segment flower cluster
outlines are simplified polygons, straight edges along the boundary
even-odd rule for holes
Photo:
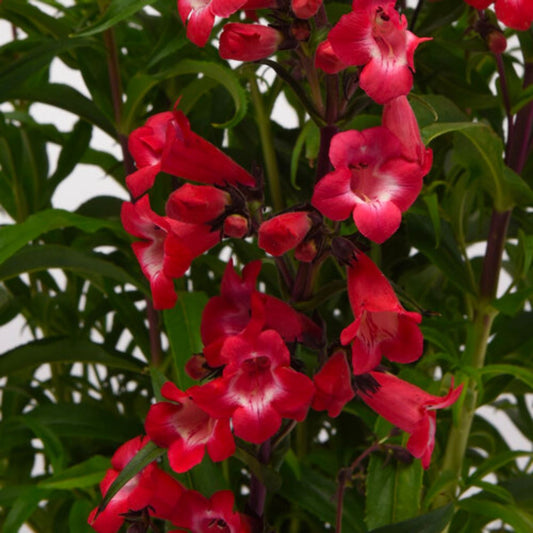
[[[313,71],[313,81],[346,70],[357,71],[357,84],[373,102],[383,106],[381,125],[366,129],[338,131],[331,117],[323,116],[333,134],[322,136],[324,158],[330,155],[305,203],[266,215],[261,179],[253,176],[217,148],[193,132],[185,115],[179,110],[157,114],[130,135],[129,147],[138,169],[127,177],[128,188],[137,201],[124,203],[121,221],[128,232],[139,239],[132,247],[151,288],[155,309],[168,309],[176,303],[174,280],[184,275],[196,258],[226,237],[236,239],[250,237],[277,262],[288,298],[280,299],[257,289],[262,260],[245,263],[240,274],[230,259],[221,280],[220,293],[209,300],[203,311],[201,325],[202,352],[193,356],[185,367],[190,376],[202,382],[183,391],[169,381],[160,390],[164,399],[151,406],[144,425],[148,438],[166,450],[171,470],[183,474],[200,463],[206,454],[216,463],[234,455],[237,439],[259,446],[305,419],[310,408],[336,417],[354,396],[410,435],[406,449],[428,469],[435,442],[436,410],[452,405],[463,389],[451,387],[443,397],[434,396],[393,375],[390,367],[382,366],[383,358],[395,364],[410,364],[423,356],[422,315],[404,308],[384,274],[364,252],[370,241],[381,244],[398,232],[404,214],[416,200],[432,164],[432,151],[424,145],[413,110],[407,98],[413,84],[414,51],[423,40],[407,30],[407,18],[396,10],[394,0],[353,0],[352,12],[342,17],[315,50],[314,62],[306,56],[305,69]],[[284,6],[269,0],[178,0],[178,8],[190,40],[201,47],[207,43],[216,17],[227,17],[242,9],[252,18],[251,10],[268,9],[273,20],[283,21],[284,28],[232,22],[225,25],[220,36],[220,56],[249,62],[266,57],[291,41],[306,40],[312,26],[305,21],[323,9],[320,0],[295,0]],[[184,489],[154,463],[145,468],[122,489],[103,513],[92,513],[90,521],[97,531],[115,531],[122,515],[141,510],[192,531],[209,531],[202,523],[217,524],[222,531],[248,532],[248,521],[233,510],[233,494],[217,493],[209,500],[194,491]],[[313,280],[323,262],[331,257],[347,268],[347,294],[354,319],[330,345],[319,318],[299,312],[296,304],[311,298]],[[148,194],[160,171],[179,178],[179,186],[167,199],[164,216],[151,211]],[[114,457],[113,469],[101,487],[104,493],[134,447],[139,448],[146,440],[139,440]],[[169,502],[157,487],[148,498],[151,483],[175,487],[175,501]],[[317,353],[317,365],[307,368],[297,355],[301,349]],[[357,230],[352,236],[340,232],[337,223],[352,218]]]

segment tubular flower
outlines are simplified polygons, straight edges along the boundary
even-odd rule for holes
[[[400,140],[403,150],[403,156],[408,160],[419,163],[422,176],[425,176],[431,168],[433,157],[432,150],[423,144],[420,132],[416,118],[406,96],[400,96],[387,102],[383,107],[382,125],[388,129]]]
[[[361,131],[352,130],[339,133],[332,138],[329,155],[335,170],[322,178],[315,187],[312,203],[321,213],[333,220],[343,220],[352,215],[359,231],[373,242],[382,243],[397,230],[401,222],[401,213],[407,210],[415,200],[422,187],[423,170],[418,163],[407,159],[404,154],[402,144],[398,138],[385,127],[377,127]]]
[[[436,410],[450,406],[457,400],[462,390],[462,385],[454,389],[452,384],[449,391],[444,397],[434,396],[409,383],[402,380],[388,373],[370,372],[370,376],[376,381],[379,387],[373,390],[360,390],[359,394],[365,403],[391,423],[410,434],[410,438],[407,442],[407,448],[414,457],[421,458],[422,466],[427,469],[429,467],[435,443],[436,421]]]
[[[144,274],[149,281],[155,309],[165,309],[173,307],[177,299],[172,279],[181,277],[190,266],[193,259],[216,244],[220,239],[219,233],[211,231],[208,225],[194,224],[188,224],[174,220],[168,217],[161,217],[151,210],[148,197],[146,194],[135,203],[124,202],[122,206],[121,215],[122,224],[127,232],[134,236],[143,239],[132,244],[133,250]]]
[[[222,418],[231,416],[235,435],[251,443],[262,443],[278,431],[283,417],[301,421],[305,418],[314,393],[314,383],[305,375],[296,371],[290,367],[290,354],[280,335],[275,330],[263,330],[264,320],[264,310],[260,299],[257,295],[253,300],[252,317],[247,327],[241,334],[230,337],[225,341],[221,351],[221,359],[226,363],[222,376],[202,386],[193,387],[188,391],[198,405],[212,416]]]
[[[99,533],[116,533],[120,528],[124,520],[123,514],[131,510],[140,510],[148,507],[151,514],[164,519],[170,519],[174,512],[175,507],[185,490],[179,483],[161,469],[154,463],[150,463],[119,490],[102,512],[98,513],[98,508],[94,509],[89,516],[88,523]],[[102,496],[106,493],[109,487],[128,463],[151,439],[139,436],[125,443],[116,451],[111,460],[112,469],[108,470],[100,485]]]
[[[343,16],[329,34],[328,39],[335,53],[345,64],[363,66],[360,77],[360,87],[377,103],[382,104],[395,97],[407,94],[411,89],[413,81],[414,59],[414,52],[419,43],[429,39],[418,37],[407,30],[407,20],[394,9],[395,0],[353,0],[353,12]]]
[[[181,392],[172,382],[167,382],[162,386],[161,395],[172,402],[159,402],[151,406],[146,418],[145,427],[148,436],[159,446],[168,448],[168,456],[170,465],[173,470],[179,473],[185,472],[201,462],[206,449],[212,460],[216,462],[221,461],[231,456],[235,450],[235,444],[229,425],[229,419],[214,419],[194,403],[187,393]]]
[[[308,212],[302,211],[297,212],[291,212],[278,215],[262,223],[259,229],[258,236],[258,246],[273,256],[279,256],[294,248],[303,241],[312,226],[312,222]]]
[[[399,302],[389,282],[372,261],[362,253],[357,253],[356,258],[348,269],[348,291],[350,303],[355,318],[354,322],[341,332],[341,342],[345,345],[352,343],[352,363],[354,374],[363,374],[373,369],[380,363],[382,355],[395,362],[408,363],[415,361],[421,356],[423,348],[423,337],[418,326],[421,320],[421,314],[406,311]]]
[[[351,400],[355,395],[351,383],[351,372],[344,351],[338,350],[329,358],[313,379],[316,390],[312,405],[312,408],[318,411],[327,410],[329,416],[333,418],[339,415],[345,404]]]
[[[265,58],[276,52],[283,39],[283,35],[277,30],[271,27],[257,24],[229,23],[224,26],[220,39],[219,54],[224,59],[231,59],[243,61],[254,61]]]
[[[170,195],[165,208],[168,216],[186,223],[201,224],[210,222],[222,215],[226,207],[231,201],[229,193],[215,187],[196,185],[186,183]]]
[[[234,161],[213,145],[192,131],[188,120],[180,110],[153,115],[145,125],[131,133],[129,143],[129,150],[139,169],[125,178],[128,188],[134,197],[138,197],[152,187],[157,173],[162,171],[175,176],[200,183],[221,186],[239,184],[252,187],[256,184],[254,178]]]
[[[213,494],[209,500],[201,494],[193,490],[189,490],[182,497],[172,520],[173,524],[181,528],[186,528],[195,533],[250,533],[251,529],[247,518],[239,513],[233,511],[234,503],[234,494],[230,491],[220,491]],[[170,532],[173,533],[181,533],[182,529]]]
[[[293,309],[290,305],[272,296],[258,292],[255,288],[256,283],[261,267],[261,261],[254,261],[245,266],[242,272],[242,277],[237,275],[231,260],[227,266],[221,284],[221,294],[210,299],[206,305],[202,314],[201,331],[202,340],[205,346],[204,353],[210,366],[217,367],[224,364],[220,357],[220,351],[227,338],[241,333],[247,326],[250,320],[250,315],[253,296],[260,299],[265,310],[265,320],[264,329],[272,329],[278,332],[286,342],[301,341],[311,342],[318,341],[321,337],[321,329],[309,318]]]
[[[226,18],[233,14],[245,4],[247,0],[177,0],[178,9],[182,22],[187,28],[186,34],[188,39],[196,45],[203,48],[208,40],[215,21],[215,16]]]

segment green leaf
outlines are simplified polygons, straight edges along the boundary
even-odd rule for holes
[[[10,375],[11,373],[33,368],[45,363],[59,362],[70,363],[78,362],[99,363],[112,368],[118,368],[135,372],[142,372],[145,366],[142,362],[128,355],[120,353],[85,339],[71,338],[47,338],[30,342],[24,345],[19,346],[5,353],[0,356],[0,375]]]
[[[109,459],[100,455],[96,455],[87,460],[66,469],[59,474],[50,477],[38,483],[37,486],[44,489],[54,489],[67,490],[90,487],[98,484],[104,477],[111,464]]]
[[[151,440],[132,458],[109,487],[99,507],[99,512],[103,511],[110,501],[124,485],[144,468],[165,453],[166,449],[157,447]]]
[[[14,97],[21,98],[15,90],[37,72],[48,65],[55,56],[78,47],[87,47],[92,45],[91,40],[76,38],[74,39],[66,39],[52,40],[36,39],[28,40],[27,43],[32,45],[30,49],[21,54],[19,59],[7,63],[4,67],[0,69],[0,101],[4,101]],[[39,87],[39,92],[44,91],[44,87]]]
[[[176,306],[172,309],[163,311],[164,322],[173,356],[178,379],[177,384],[181,390],[185,390],[190,386],[196,384],[184,371],[185,365],[192,355],[202,351],[202,343],[200,333],[201,318],[203,310],[208,300],[204,292],[194,292],[192,293],[180,293],[178,299]]]
[[[499,211],[504,211],[514,206],[513,195],[510,190],[510,184],[514,184],[514,187],[520,189],[515,178],[505,171],[503,161],[503,142],[492,130],[489,126],[481,123],[459,122],[457,123],[437,123],[422,128],[421,132],[424,143],[428,144],[437,137],[447,133],[460,133],[467,140],[456,143],[456,152],[465,165],[472,170],[476,169],[476,176],[484,187],[487,193],[493,197],[495,208]]]
[[[527,369],[523,367],[514,365],[506,364],[490,364],[483,368],[478,370],[479,373],[484,375],[489,374],[508,374],[521,381],[533,389],[533,371]]]
[[[513,527],[516,533],[531,533],[533,530],[533,517],[515,506],[508,504],[503,505],[495,501],[474,496],[473,498],[458,500],[458,506],[462,509],[483,516],[491,520],[500,519],[509,525]]]
[[[533,452],[523,451],[507,451],[492,457],[490,457],[482,463],[482,465],[478,468],[475,471],[466,481],[467,486],[478,483],[484,477],[488,474],[495,471],[509,463],[514,462],[517,458],[526,456],[533,457]]]
[[[82,216],[59,209],[48,209],[37,213],[29,217],[23,222],[19,224],[8,225],[0,228],[0,264],[31,241],[36,239],[45,233],[54,229],[70,227],[76,227],[86,232],[94,232],[104,228],[108,228],[115,232],[122,233],[123,229],[119,223],[101,219]]]
[[[38,507],[40,502],[48,497],[51,492],[35,487],[28,487],[16,501],[7,514],[2,530],[3,533],[19,533],[22,526]]]
[[[515,292],[507,294],[493,301],[492,304],[496,309],[508,316],[513,316],[523,309],[525,302],[533,296],[533,287],[527,287],[527,288],[519,290]]]
[[[292,152],[290,171],[290,180],[291,184],[296,190],[300,190],[300,188],[296,183],[296,177],[300,156],[305,144],[315,146],[319,137],[319,129],[313,121],[308,121],[304,126],[299,134]],[[306,150],[306,158],[309,155]]]
[[[69,529],[70,533],[94,533],[94,531],[87,522],[87,518],[92,510],[94,506],[87,500],[78,499],[73,504],[69,513]]]
[[[91,36],[104,31],[110,28],[120,22],[128,18],[145,7],[154,3],[157,0],[111,0],[108,4],[106,10],[95,24],[77,35],[83,37]]]
[[[370,530],[371,529],[411,518],[419,514],[423,471],[420,461],[414,461],[409,465],[387,461],[383,456],[374,453],[370,459],[366,483],[366,522]]]
[[[297,479],[292,469],[284,464],[281,470],[283,484],[277,493],[299,508],[305,510],[323,522],[335,524],[337,504],[335,496],[338,487],[336,483],[319,472],[301,463],[300,473],[301,477]],[[344,495],[343,516],[343,530],[352,533],[363,533],[367,531],[363,518],[363,511],[359,499],[355,496],[354,491],[346,490]]]
[[[140,289],[145,290],[139,279],[133,277],[125,270],[102,258],[95,253],[82,251],[71,247],[56,245],[42,245],[40,246],[28,246],[15,254],[0,265],[0,279],[8,279],[26,272],[35,272],[52,268],[60,268],[66,270],[71,270],[92,278],[92,283],[103,288],[102,275],[123,284],[129,283]]]
[[[59,156],[56,169],[54,173],[49,179],[48,184],[53,190],[59,182],[68,176],[77,165],[88,148],[91,139],[92,131],[90,124],[82,120],[75,124],[62,149]]]
[[[389,525],[373,530],[369,533],[442,533],[452,518],[454,513],[453,503],[412,519],[400,522],[396,524]]]

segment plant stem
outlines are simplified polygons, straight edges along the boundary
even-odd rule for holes
[[[261,533],[264,529],[264,510],[267,491],[265,485],[252,472],[251,477],[250,488],[249,505],[250,509],[254,514],[257,519],[258,524],[257,528],[254,528],[254,533]],[[257,455],[257,459],[263,464],[268,464],[270,460],[271,450],[271,441],[269,439],[260,446]]]
[[[273,205],[275,211],[282,211],[284,204],[281,189],[279,172],[276,155],[273,143],[273,138],[271,130],[270,118],[266,113],[261,93],[260,93],[256,77],[254,72],[249,76],[250,90],[260,137],[264,161],[266,168],[266,173]]]
[[[464,355],[464,365],[477,369],[483,368],[492,325],[497,312],[491,305],[492,300],[496,297],[505,243],[512,210],[502,212],[494,210],[492,214],[486,250],[483,262],[479,285],[478,303],[476,308],[473,322],[468,332]],[[434,507],[439,507],[455,499],[457,485],[461,474],[471,428],[477,406],[478,394],[476,381],[472,378],[466,383],[465,399],[459,414],[457,424],[452,427],[449,435],[441,471],[453,473],[455,483],[435,499]],[[505,161],[514,171],[520,174],[525,163],[533,125],[533,106],[527,106],[519,112],[514,123],[508,100],[505,104],[508,118],[508,141],[506,149]],[[533,81],[533,63],[526,63],[524,86],[532,85]],[[503,99],[508,99],[504,72],[500,57],[499,69]]]

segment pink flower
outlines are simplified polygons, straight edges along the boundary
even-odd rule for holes
[[[365,254],[359,253],[348,269],[348,291],[350,303],[355,319],[353,323],[344,329],[341,334],[341,342],[345,345],[352,343],[352,363],[354,374],[363,374],[373,369],[380,363],[382,355],[395,362],[408,363],[415,361],[421,356],[423,348],[423,337],[418,326],[421,320],[421,314],[406,311],[400,304],[389,282],[372,261]]]
[[[158,402],[150,408],[145,423],[146,432],[155,443],[159,446],[168,448],[168,457],[171,468],[180,474],[187,471],[202,461],[206,449],[212,460],[216,462],[221,461],[231,456],[235,450],[235,443],[229,425],[229,419],[214,419],[199,407],[195,403],[187,394],[182,392],[172,382],[167,382],[162,387],[161,394],[172,402]]]
[[[202,386],[192,387],[189,391],[190,395],[200,407],[216,418],[231,417],[235,435],[251,443],[262,443],[278,431],[283,417],[300,421],[305,418],[314,393],[313,382],[305,375],[296,371],[290,367],[290,354],[280,335],[275,330],[262,330],[264,323],[264,312],[260,298],[254,297],[252,317],[248,326],[241,334],[227,338],[221,350],[221,358],[226,364],[222,376]]]
[[[125,518],[120,515],[131,510],[140,510],[150,506],[149,513],[164,519],[170,519],[179,500],[185,490],[179,483],[161,469],[154,463],[150,463],[122,487],[112,499],[103,511],[99,513],[97,508],[90,513],[88,523],[99,533],[116,533],[120,528]],[[102,496],[106,493],[110,486],[124,468],[143,447],[151,440],[147,437],[139,436],[125,443],[116,451],[111,460],[112,469],[108,470],[100,485]]]
[[[187,26],[187,38],[196,45],[202,47],[206,44],[208,40],[215,21],[215,16],[226,18],[233,14],[245,4],[245,0],[178,0],[177,3],[180,16],[183,24]]]
[[[148,119],[146,125],[133,131],[129,140],[129,150],[137,165],[139,170],[127,176],[126,181],[128,188],[134,197],[138,197],[152,187],[156,176],[160,171],[189,180],[205,184],[224,186],[239,184],[252,187],[256,184],[254,178],[234,161],[213,145],[192,131],[188,120],[180,110],[170,112],[160,113]]]
[[[312,226],[312,221],[307,211],[300,211],[298,212],[291,212],[278,215],[262,223],[259,229],[258,236],[258,246],[273,256],[279,256],[294,248],[303,241]]]
[[[343,16],[329,34],[328,39],[334,51],[346,65],[363,65],[360,77],[360,87],[377,103],[382,104],[397,96],[407,94],[411,89],[413,81],[414,59],[414,52],[419,43],[429,38],[419,38],[407,30],[407,20],[394,9],[395,0],[353,0],[353,12]]]
[[[351,383],[351,372],[344,351],[338,350],[329,358],[313,379],[316,390],[312,405],[312,408],[318,411],[327,410],[330,417],[335,417],[339,415],[345,404],[351,400],[355,395]]]
[[[214,494],[208,499],[196,491],[188,490],[183,496],[172,520],[173,524],[182,528],[186,528],[195,533],[250,533],[251,529],[247,518],[239,513],[233,511],[234,503],[234,494],[230,491],[219,491]],[[178,533],[184,530],[171,531],[171,533]]]
[[[431,170],[433,155],[431,148],[426,148],[422,141],[417,121],[406,96],[399,96],[386,103],[383,108],[382,125],[388,129],[402,142],[403,156],[410,161],[418,162],[423,177]]]
[[[421,458],[423,467],[428,469],[435,443],[436,421],[436,410],[450,406],[457,400],[462,390],[462,385],[453,390],[453,383],[447,395],[440,397],[431,395],[413,385],[387,373],[371,372],[370,375],[380,387],[376,390],[366,389],[360,390],[359,394],[366,404],[391,423],[410,434],[410,438],[407,442],[407,448],[414,457]]]
[[[354,130],[339,133],[332,138],[329,155],[335,170],[322,178],[316,186],[312,199],[312,205],[325,215],[333,220],[343,220],[352,215],[359,231],[374,242],[381,243],[390,237],[398,228],[401,222],[401,213],[407,210],[416,199],[422,187],[423,170],[417,162],[410,161],[404,156],[402,142],[385,127],[376,127],[359,132]]]
[[[224,26],[220,39],[219,54],[224,59],[231,59],[243,61],[254,61],[265,58],[276,52],[283,39],[283,35],[277,30],[271,27],[257,24],[229,23]]]

